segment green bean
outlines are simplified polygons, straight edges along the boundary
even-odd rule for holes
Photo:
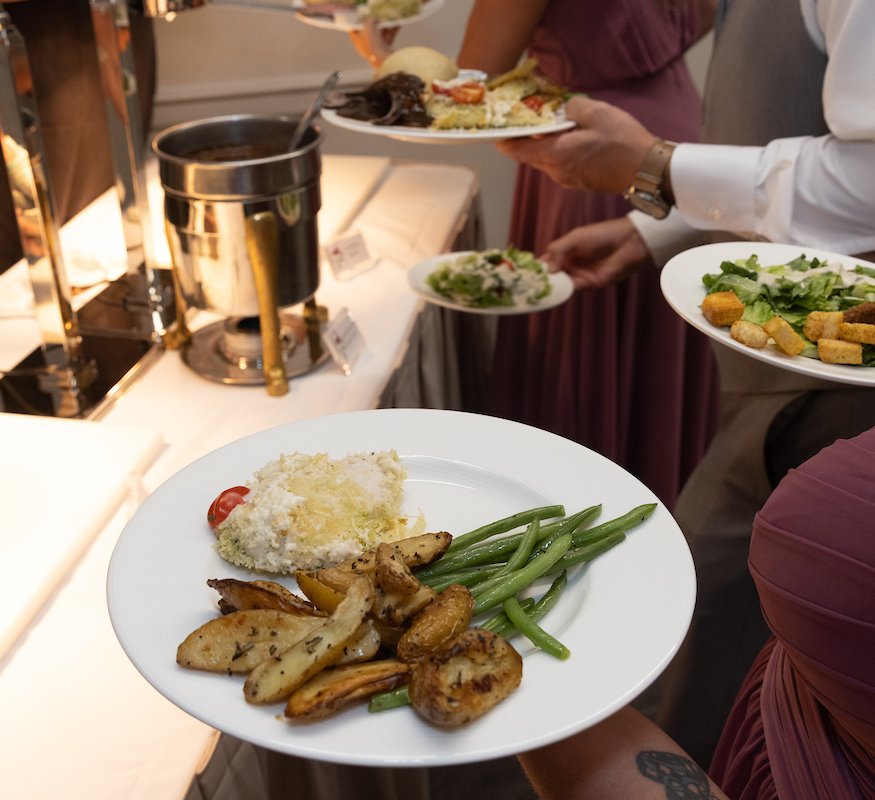
[[[530,523],[519,542],[518,546],[508,561],[498,572],[499,575],[508,573],[520,568],[528,561],[539,539],[540,527],[540,522],[537,518]]]
[[[522,525],[527,524],[536,518],[548,518],[565,515],[565,509],[561,504],[555,504],[529,509],[492,522],[454,538],[447,552],[455,552],[499,533],[504,533]]]
[[[481,581],[490,577],[505,567],[501,564],[494,565],[483,565],[475,567],[461,569],[456,572],[421,578],[421,583],[429,586],[439,593],[443,591],[450,585],[455,583],[470,587]]]
[[[622,531],[616,531],[607,534],[597,540],[577,548],[571,548],[559,559],[550,574],[561,569],[567,569],[574,566],[591,561],[625,540],[626,534]]]
[[[529,639],[533,644],[549,654],[561,660],[567,659],[570,655],[570,650],[557,639],[542,628],[525,613],[516,597],[510,597],[503,601],[503,609],[515,627]]]
[[[475,593],[475,615],[500,604],[509,597],[514,596],[544,574],[548,573],[569,548],[571,543],[571,534],[564,534],[554,541],[547,550],[531,560],[521,568],[502,577],[501,583],[479,594]]]
[[[547,551],[555,540],[564,535],[571,535],[579,523],[579,519],[590,509],[586,510],[565,519],[561,525],[551,534],[539,544],[538,549],[531,554],[528,560],[531,561]],[[470,587],[475,597],[501,584],[509,570],[504,569],[499,571],[492,576],[477,583]],[[517,568],[521,568],[521,563]]]
[[[525,532],[519,532],[493,541],[480,543],[466,548],[458,553],[446,554],[440,559],[428,566],[416,571],[416,576],[421,579],[457,571],[462,568],[479,565],[506,562],[511,553],[515,551]],[[572,527],[576,529],[597,514],[601,508],[600,504],[584,509],[569,517],[540,526],[539,541],[542,541],[564,526]]]
[[[533,553],[534,557],[546,550],[552,542],[562,535],[567,534],[574,534],[584,522],[592,516],[594,508],[599,510],[600,506],[588,508],[561,521],[546,537],[542,537],[537,550]]]
[[[567,571],[564,570],[558,574],[549,588],[539,600],[535,601],[531,598],[525,598],[519,601],[524,610],[533,621],[538,622],[553,608],[567,585]],[[484,628],[489,622],[489,629],[506,639],[510,639],[519,633],[518,629],[512,624],[503,610],[484,622]]]
[[[573,546],[577,547],[602,534],[609,533],[620,530],[625,531],[639,524],[649,518],[657,506],[656,502],[637,506],[622,516],[612,519],[592,528],[576,531],[573,538]]]
[[[408,691],[408,686],[405,684],[395,689],[375,694],[370,697],[368,707],[368,711],[374,713],[411,704]]]
[[[492,616],[485,620],[479,627],[493,632],[506,638],[508,638],[503,631],[506,630],[515,630],[505,612],[502,610],[497,612]],[[519,602],[527,614],[533,611],[537,603],[533,598],[525,598]]]

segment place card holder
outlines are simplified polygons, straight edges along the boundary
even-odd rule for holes
[[[322,333],[322,340],[335,363],[346,376],[350,376],[354,365],[365,349],[365,343],[360,330],[346,308],[342,308],[334,318],[324,325]]]
[[[379,259],[371,254],[361,232],[356,229],[351,229],[335,237],[322,247],[324,254],[329,263],[336,278],[342,281],[346,281],[374,267]]]

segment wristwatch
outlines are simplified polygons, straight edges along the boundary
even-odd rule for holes
[[[676,146],[674,143],[660,139],[655,142],[649,151],[630,188],[624,194],[625,199],[635,208],[659,219],[665,218],[668,214],[673,201],[666,189],[665,182],[669,161]]]

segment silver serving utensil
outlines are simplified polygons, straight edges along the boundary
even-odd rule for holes
[[[327,78],[323,84],[319,92],[307,108],[298,123],[290,139],[288,148],[289,152],[295,150],[300,144],[302,139],[309,127],[312,120],[319,112],[327,96],[333,89],[342,76],[341,71],[334,71]]]

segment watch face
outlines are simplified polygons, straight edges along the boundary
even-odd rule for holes
[[[625,194],[625,198],[634,208],[650,215],[657,219],[663,219],[669,214],[669,204],[661,195],[657,194],[645,193],[634,189]]]

